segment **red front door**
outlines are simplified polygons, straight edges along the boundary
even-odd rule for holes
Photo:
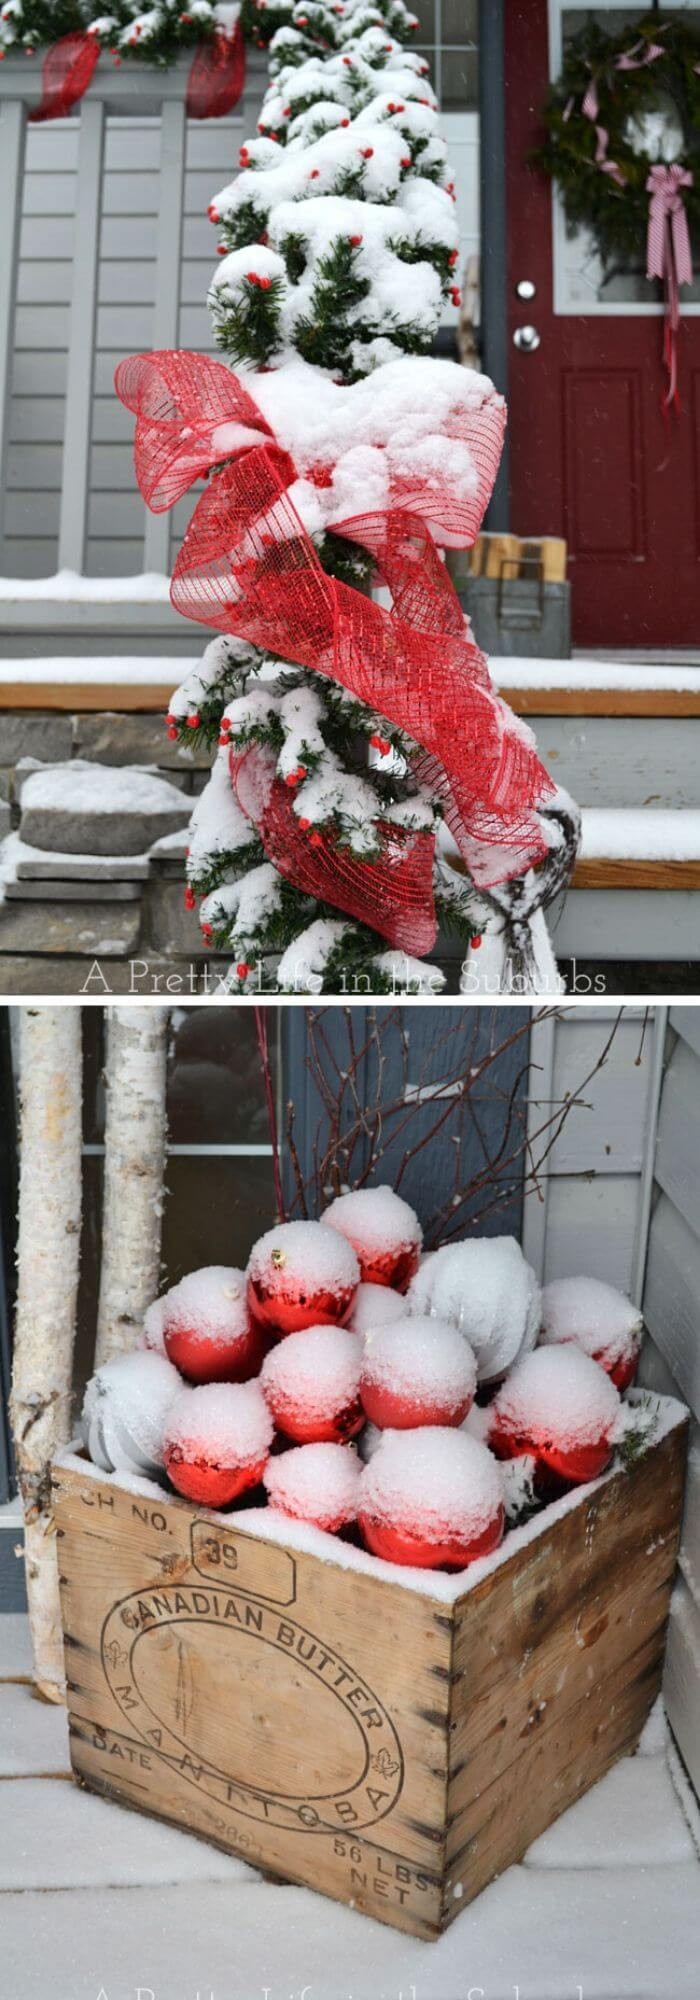
[[[665,649],[700,645],[700,316],[685,312],[679,341],[681,414],[668,416],[663,411],[662,317],[647,307],[654,294],[644,278],[642,244],[639,271],[597,288],[590,243],[567,241],[562,224],[554,219],[551,186],[527,164],[541,133],[538,116],[550,75],[550,32],[557,66],[558,40],[595,13],[603,22],[607,9],[565,5],[562,0],[506,0],[506,95],[510,373],[511,526],[516,535],[565,535],[569,546],[574,642],[581,646]],[[517,345],[532,329],[540,344]],[[641,12],[630,11],[630,40]],[[529,296],[518,296],[518,285],[536,288]],[[619,30],[619,6],[610,23]]]

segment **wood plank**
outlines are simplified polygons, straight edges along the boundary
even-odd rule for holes
[[[499,691],[515,713],[525,716],[535,715],[548,716],[656,717],[677,718],[700,717],[700,691],[663,689],[657,687],[626,689],[539,687],[510,687],[505,680],[499,687]]]
[[[0,682],[0,710],[22,710],[136,713],[165,713],[171,688],[167,682],[142,683],[102,683],[98,685],[76,681],[35,683]]]
[[[571,886],[577,890],[598,889],[631,889],[661,891],[675,889],[700,890],[700,860],[665,860],[661,859],[601,858],[579,860],[574,869]]]

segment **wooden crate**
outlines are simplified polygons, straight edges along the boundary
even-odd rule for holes
[[[303,1883],[422,1938],[434,1938],[496,1874],[518,1859],[532,1840],[636,1743],[660,1684],[669,1601],[679,1537],[686,1436],[681,1406],[670,1405],[673,1422],[641,1463],[554,1507],[513,1538],[497,1566],[466,1590],[442,1578],[415,1589],[324,1538],[329,1560],[301,1546],[303,1532],[278,1542],[195,1508],[154,1488],[134,1492],[71,1457],[55,1468],[56,1503],[73,1769],[79,1783],[195,1832],[280,1877]]]

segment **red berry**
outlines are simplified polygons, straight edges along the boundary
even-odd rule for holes
[[[195,713],[187,717],[187,727],[193,730],[199,729],[201,722],[199,714],[195,712]]]
[[[186,910],[191,911],[196,907],[196,899],[192,889],[189,887],[185,890],[184,897],[184,906]]]
[[[266,290],[271,288],[271,278],[265,275],[264,277],[260,277],[258,281],[260,288]]]
[[[249,973],[250,968],[247,962],[239,962],[236,967],[236,973],[239,980],[245,980]]]
[[[220,726],[222,731],[231,734],[232,724],[230,719],[227,715],[222,716]]]
[[[307,817],[299,817],[299,826],[302,831],[306,831],[309,829],[311,822]]]
[[[208,216],[212,223],[217,224],[221,221],[220,213],[213,202],[209,204],[207,211]]]
[[[458,262],[459,253],[457,249],[453,249],[449,255],[448,262],[450,268],[454,268]]]
[[[410,156],[403,156],[400,163],[402,168],[406,169],[410,167],[412,163]]]
[[[383,756],[388,755],[391,748],[390,742],[383,738],[379,733],[375,732],[370,738],[370,745],[374,748]]]
[[[226,243],[221,242],[217,246],[217,255],[221,257],[227,255],[228,247]]]
[[[483,941],[482,936],[473,936],[471,940],[471,949],[475,951],[481,948]]]
[[[354,248],[359,247],[362,243],[363,239],[361,234],[356,235],[351,235],[348,239],[349,245]]]
[[[350,122],[349,118],[343,118],[340,122],[341,128],[345,128],[349,127]]]
[[[286,118],[291,115],[291,107],[292,106],[288,105],[282,108],[282,116]]]
[[[319,172],[318,168],[314,168],[310,171],[309,178],[314,179],[319,177]]]
[[[361,156],[365,159],[370,159],[373,155],[374,149],[371,147],[367,147],[369,148],[361,149]]]
[[[323,845],[323,838],[320,832],[316,831],[310,835],[310,845],[318,848]]]
[[[453,287],[450,292],[451,300],[455,306],[459,306],[461,303],[461,293],[458,287]]]
[[[167,728],[167,735],[169,740],[176,741],[178,736],[177,726],[169,724]]]

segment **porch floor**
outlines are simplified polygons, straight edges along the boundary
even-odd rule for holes
[[[9,1615],[0,1618],[0,1931],[3,1941],[3,1992],[12,2000],[668,2000],[696,2000],[700,1933],[700,1818],[657,1704],[636,1757],[625,1760],[532,1846],[524,1862],[491,1886],[436,1945],[418,1943],[305,1890],[268,1883],[244,1864],[193,1838],[81,1792],[70,1783],[65,1712],[38,1704],[30,1695],[27,1620]]]

